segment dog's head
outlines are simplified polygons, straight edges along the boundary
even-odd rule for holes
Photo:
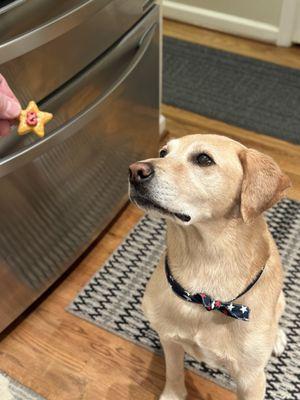
[[[182,224],[191,224],[210,219],[225,217],[240,217],[246,222],[251,221],[265,210],[273,205],[283,196],[284,192],[291,184],[289,178],[283,174],[277,164],[269,157],[253,149],[249,149],[237,142],[223,136],[198,134],[172,140],[160,150],[160,158],[150,159],[132,164],[129,169],[130,193],[130,199],[138,206],[148,211],[155,211]]]

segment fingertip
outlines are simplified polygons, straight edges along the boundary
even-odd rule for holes
[[[4,95],[0,96],[0,118],[5,119],[13,119],[17,118],[20,114],[21,110],[21,107],[18,101],[15,100]]]
[[[11,119],[15,119],[16,118],[20,115],[21,111],[21,107],[19,103],[20,102],[18,102],[14,100],[10,100],[9,102],[10,104],[7,110],[7,111],[9,114]]]

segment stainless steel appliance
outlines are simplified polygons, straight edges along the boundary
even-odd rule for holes
[[[47,125],[47,134],[42,140],[31,135],[19,136],[15,133],[8,137],[0,138],[0,332],[19,315],[66,270],[108,224],[127,201],[127,169],[132,161],[153,155],[157,151],[159,111],[159,62],[158,8],[153,1],[137,0],[61,0],[53,5],[53,0],[17,0],[13,2],[6,1],[0,12],[0,72],[4,75],[24,106],[32,99],[38,102],[40,108],[53,113],[55,118]]]

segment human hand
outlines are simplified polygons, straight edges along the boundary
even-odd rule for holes
[[[0,137],[5,136],[9,134],[11,125],[13,122],[19,115],[21,111],[21,107],[19,102],[14,94],[8,85],[4,77],[0,73]]]

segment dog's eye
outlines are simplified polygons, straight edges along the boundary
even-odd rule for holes
[[[200,166],[211,166],[211,165],[215,164],[214,160],[208,155],[205,153],[201,153],[197,155],[196,154],[195,160],[196,164]]]
[[[166,149],[161,149],[159,153],[159,157],[162,158],[164,158],[167,154],[168,153]]]

